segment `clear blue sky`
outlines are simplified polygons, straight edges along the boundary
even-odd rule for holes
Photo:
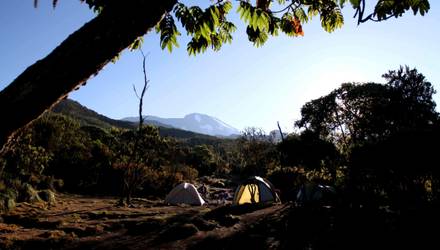
[[[185,38],[180,39],[180,48],[170,53],[160,50],[158,37],[153,31],[146,35],[143,50],[149,53],[147,64],[150,87],[146,95],[144,114],[165,117],[181,117],[189,113],[198,112],[214,116],[239,129],[249,126],[261,127],[267,132],[276,128],[276,122],[280,121],[285,130],[292,131],[294,120],[298,119],[301,106],[308,101],[326,94],[344,82],[355,81],[364,82],[368,81],[383,82],[381,75],[390,69],[397,69],[401,64],[415,67],[433,83],[436,90],[440,91],[440,69],[439,65],[440,47],[440,2],[431,0],[431,9],[425,17],[417,16],[407,13],[401,18],[393,19],[380,23],[367,23],[357,27],[350,7],[345,9],[345,26],[331,34],[322,31],[317,18],[304,25],[305,36],[300,38],[289,38],[282,35],[271,39],[261,48],[256,48],[247,41],[242,21],[236,22],[238,27],[232,45],[225,45],[220,52],[210,52],[194,57],[187,56]],[[34,10],[32,0],[9,1],[1,0],[0,5],[0,89],[2,89],[29,66],[49,53],[71,33],[95,16],[83,3],[70,0],[59,1],[57,8],[52,9],[50,0],[40,0],[40,6]],[[89,80],[87,85],[70,95],[71,98],[100,113],[116,119],[137,115],[137,102],[131,84],[142,85],[141,57],[139,52],[124,52],[116,63],[107,65],[97,76]],[[435,100],[440,105],[439,94],[435,94]],[[231,18],[236,21],[237,15],[233,12]]]

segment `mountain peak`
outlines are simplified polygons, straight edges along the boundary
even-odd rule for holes
[[[208,135],[227,136],[235,135],[240,134],[238,130],[215,117],[210,116],[205,114],[197,113],[192,113],[185,116],[184,119],[188,123],[187,127],[194,129],[201,133],[210,134]]]
[[[208,115],[199,113],[192,113],[190,114],[185,115],[183,119],[190,119],[195,120],[199,122],[204,121],[202,120],[207,120],[215,118]]]
[[[205,114],[199,113],[192,113],[186,115],[182,118],[162,118],[154,116],[148,116],[147,119],[162,123],[172,127],[190,131],[207,135],[227,137],[229,136],[238,135],[239,131],[235,128],[225,123],[219,119]],[[126,118],[123,120],[129,120],[132,118]]]

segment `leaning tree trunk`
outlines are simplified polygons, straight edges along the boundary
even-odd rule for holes
[[[0,116],[2,120],[0,127],[0,148],[2,148],[18,129],[24,126],[40,116],[46,110],[50,108],[60,100],[64,98],[73,90],[81,85],[91,76],[98,73],[103,67],[124,49],[134,42],[136,38],[145,34],[158,23],[164,14],[172,9],[177,0],[131,0],[129,1],[113,1],[113,5],[109,6],[99,15],[72,34],[47,56],[29,67],[8,86],[0,92]]]

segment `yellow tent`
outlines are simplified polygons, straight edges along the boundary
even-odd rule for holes
[[[237,187],[234,197],[233,204],[235,205],[239,205],[247,203],[259,203],[278,202],[280,201],[278,196],[274,189],[273,185],[265,179],[257,176],[250,178]]]

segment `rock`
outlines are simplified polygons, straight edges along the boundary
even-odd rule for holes
[[[49,203],[49,205],[52,205],[56,203],[55,193],[52,191],[48,189],[44,190],[42,190],[38,192],[39,197],[44,201]]]

